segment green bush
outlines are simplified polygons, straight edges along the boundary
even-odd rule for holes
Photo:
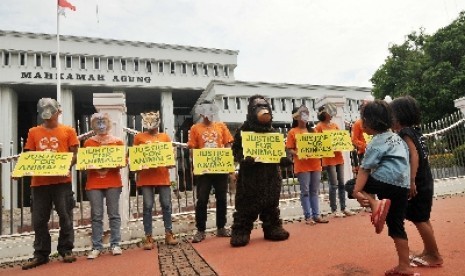
[[[463,166],[465,163],[465,144],[460,146],[459,146],[453,150],[453,155],[455,160],[454,160],[456,165],[459,166]]]
[[[440,154],[430,155],[429,157],[430,167],[433,168],[445,168],[454,166],[456,164],[454,154],[450,153],[446,153],[444,154]]]

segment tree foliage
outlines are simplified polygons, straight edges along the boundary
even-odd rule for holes
[[[465,96],[465,10],[449,25],[440,29],[433,35],[428,35],[421,29],[406,36],[405,40],[401,45],[394,44],[389,49],[390,55],[386,58],[385,62],[374,74],[371,79],[373,86],[373,93],[376,98],[383,98],[387,95],[394,97],[409,95],[417,99],[423,112],[423,121],[427,122],[440,119],[446,115],[455,112],[454,100]]]

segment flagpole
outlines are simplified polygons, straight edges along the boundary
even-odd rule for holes
[[[57,1],[57,12],[56,10],[57,18],[57,53],[56,57],[57,77],[57,101],[60,105],[61,103],[61,68],[60,49],[60,34],[59,21],[60,23],[59,16],[60,18],[59,9],[58,0]]]

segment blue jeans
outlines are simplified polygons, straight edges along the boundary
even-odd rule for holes
[[[336,191],[339,197],[340,207],[341,211],[344,211],[346,207],[345,200],[344,178],[344,174],[343,170],[344,168],[344,164],[339,164],[337,165],[326,166],[326,170],[328,174],[329,190],[329,198],[331,211],[334,212],[337,210],[337,204]]]
[[[158,190],[160,203],[163,215],[163,219],[165,231],[171,231],[172,227],[172,222],[171,215],[172,211],[171,200],[171,186],[142,186],[141,189],[143,197],[143,221],[144,231],[146,235],[152,235],[152,213],[154,202],[154,196],[156,189]]]
[[[311,217],[315,219],[319,217],[320,213],[319,208],[319,195],[318,195],[320,187],[321,171],[312,171],[310,172],[305,172],[297,173],[297,177],[300,184],[301,199],[301,203],[305,219],[307,219]]]
[[[119,201],[122,188],[109,188],[107,189],[88,190],[87,195],[90,202],[91,210],[92,241],[93,249],[102,250],[103,246],[102,238],[103,234],[103,216],[104,212],[103,199],[106,198],[107,212],[109,220],[110,232],[111,232],[110,243],[111,248],[119,245],[121,241],[121,217],[119,211]]]

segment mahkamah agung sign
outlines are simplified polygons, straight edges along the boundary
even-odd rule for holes
[[[330,133],[323,132],[325,133],[314,133],[296,134],[297,154],[299,159],[319,158],[326,157],[334,157],[334,151],[332,148],[332,137]]]
[[[235,171],[233,154],[231,148],[205,148],[203,149],[193,149],[193,171],[194,175],[200,175],[208,173],[220,174],[233,172]]]
[[[111,168],[122,167],[126,165],[126,159],[125,146],[102,146],[98,147],[92,147],[80,148],[78,149],[76,169],[79,170],[94,169]]]
[[[171,142],[157,142],[155,143],[145,144],[134,146],[129,148],[129,167],[131,171],[137,171],[150,168],[173,166],[175,165],[174,150]]]
[[[21,154],[15,167],[12,174],[13,177],[34,176],[64,176],[69,174],[73,153],[67,152],[36,151],[29,151],[21,153]]]
[[[267,163],[279,163],[281,158],[286,156],[284,138],[283,134],[277,133],[265,133],[245,132],[241,132],[242,139],[243,153],[244,157],[250,156],[254,158],[256,162]]]

